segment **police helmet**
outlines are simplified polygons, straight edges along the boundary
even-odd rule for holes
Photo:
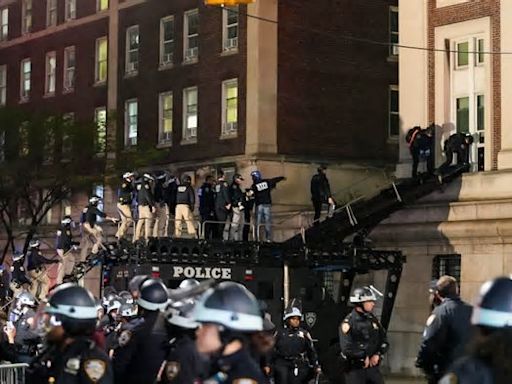
[[[180,283],[178,288],[181,289],[187,289],[200,285],[199,281],[195,279],[191,278],[183,280],[181,283]]]
[[[262,179],[262,175],[260,171],[256,170],[251,172],[251,177],[255,180],[260,180]]]
[[[299,308],[295,307],[291,307],[293,308],[289,308],[285,313],[283,319],[285,321],[293,317],[298,317],[302,319],[302,315],[303,316]]]
[[[134,302],[133,297],[130,292],[126,291],[121,291],[118,295],[122,304],[133,304]]]
[[[139,291],[142,284],[142,283],[150,278],[148,275],[135,275],[130,281],[128,284],[128,289],[132,294]]]
[[[191,179],[190,175],[189,175],[186,174],[181,177],[181,182],[184,184],[190,184],[192,180]]]
[[[176,306],[177,303],[173,303],[167,307],[165,314],[168,323],[181,328],[188,329],[194,329],[200,326],[198,322],[194,321],[193,312],[195,304],[195,300],[191,300]]]
[[[90,292],[84,288],[72,283],[65,283],[56,288],[50,298],[46,306],[44,312],[50,314],[54,319],[53,324],[62,326],[67,334],[74,335],[86,335],[90,334],[94,331],[96,324],[97,314],[95,302],[94,298]]]
[[[235,174],[234,174],[232,179],[234,183],[237,180],[241,180],[243,181],[244,179],[241,174],[237,173]]]
[[[120,306],[118,313],[121,317],[125,318],[129,318],[137,316],[137,306],[134,304],[125,303]]]
[[[162,310],[166,308],[168,301],[168,296],[167,289],[163,282],[159,279],[149,278],[141,284],[140,289],[140,296],[137,300],[137,304],[144,309],[149,311],[153,311]]]
[[[144,173],[143,176],[143,178],[147,181],[153,181],[155,180],[153,176],[152,175],[148,173]]]
[[[31,241],[30,239],[29,246],[31,248],[36,248],[40,246],[40,241],[37,239],[32,239]]]
[[[89,202],[89,203],[93,205],[97,205],[101,200],[101,197],[97,196],[98,195],[94,195],[90,197]]]
[[[263,322],[258,303],[253,294],[242,285],[234,282],[222,282],[217,287],[209,289],[201,296],[195,306],[193,316],[196,321],[200,323],[214,323],[224,327],[229,330],[243,332],[254,332],[263,330]]]
[[[102,303],[103,307],[107,308],[110,302],[118,298],[118,297],[115,292],[105,292],[105,293],[102,299]]]
[[[109,301],[109,302],[107,305],[106,310],[107,314],[114,310],[119,310],[122,304],[118,297],[114,299]]]
[[[20,260],[24,258],[26,256],[23,253],[19,252],[15,252],[12,257],[13,262],[19,261]]]
[[[129,179],[133,177],[134,177],[134,173],[132,172],[125,172],[123,175],[123,179]]]
[[[73,221],[74,220],[70,217],[72,216],[67,215],[63,217],[61,221],[61,224],[65,226],[70,225]]]
[[[166,178],[167,176],[167,172],[163,170],[159,170],[154,173],[157,180],[162,180]]]
[[[477,303],[474,307],[471,320],[472,324],[494,328],[512,327],[512,277],[500,277],[487,282],[482,285]]]
[[[21,307],[22,306],[28,306],[32,307],[36,305],[36,300],[32,293],[31,293],[27,291],[23,291],[17,296],[16,301],[17,305]]]
[[[369,287],[365,286],[366,287],[362,287],[354,289],[352,296],[350,298],[350,303],[356,304],[370,301],[374,301],[378,300],[373,290]]]

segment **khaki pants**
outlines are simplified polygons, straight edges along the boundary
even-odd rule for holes
[[[30,288],[30,292],[37,298],[40,300],[46,298],[49,290],[50,285],[50,281],[47,275],[46,267],[41,268],[36,270],[28,271],[28,274],[32,281],[32,284]]]
[[[133,219],[131,210],[131,206],[128,204],[122,204],[118,203],[117,206],[118,209],[121,217],[121,223],[119,228],[116,234],[116,238],[120,239],[124,237],[128,229],[132,224],[133,223]]]
[[[158,203],[155,207],[155,212],[154,216],[155,218],[153,230],[153,237],[168,237],[168,206],[164,203]]]
[[[139,217],[137,223],[133,241],[138,241],[143,235],[143,226],[144,228],[144,238],[147,240],[152,234],[152,230],[153,214],[150,209],[149,205],[139,205],[138,208]]]
[[[102,242],[102,228],[95,224],[92,228],[88,222],[83,224],[82,230],[83,229],[81,245],[81,261],[85,260],[89,253],[89,248],[91,248],[91,254],[97,254],[100,247],[103,247]]]
[[[187,230],[188,234],[196,236],[196,230],[194,224],[194,218],[191,210],[189,206],[185,204],[179,204],[176,206],[175,221],[176,219],[175,226],[175,237],[181,237],[182,229],[182,221],[184,220],[187,226]]]
[[[66,275],[70,275],[72,273],[76,260],[75,261],[76,256],[73,250],[72,249],[62,255],[62,260],[58,265],[58,272],[56,280],[56,285],[62,284],[63,280],[63,279]]]

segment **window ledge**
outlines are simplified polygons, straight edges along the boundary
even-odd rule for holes
[[[238,54],[239,52],[238,48],[234,49],[223,49],[223,50],[220,55],[221,56],[230,56]]]
[[[28,97],[26,98],[22,98],[19,100],[19,104],[24,104],[29,102],[30,100],[30,98]]]
[[[183,60],[182,64],[185,65],[190,65],[197,64],[199,60],[198,58],[194,58],[194,59],[187,60]]]
[[[387,57],[387,61],[390,62],[391,62],[395,63],[399,61],[399,55],[390,55]]]
[[[174,63],[171,63],[167,64],[159,64],[159,66],[158,70],[161,71],[168,70],[174,68]]]
[[[190,139],[182,139],[180,143],[182,145],[188,145],[197,144],[197,138],[192,138]]]
[[[124,77],[125,79],[132,78],[138,76],[138,71],[132,71],[134,72],[129,72],[125,73]]]
[[[238,137],[238,133],[237,132],[235,133],[224,133],[220,135],[219,139],[222,140],[234,139]]]
[[[161,149],[168,148],[172,147],[172,142],[161,142],[163,143],[158,143],[156,146],[157,149]]]
[[[53,93],[45,93],[43,96],[44,100],[45,99],[51,98],[55,96],[55,92],[51,92]]]
[[[74,88],[71,88],[67,89],[63,89],[62,94],[69,94],[74,92]]]
[[[104,158],[105,156],[105,152],[96,152],[94,155],[94,157],[99,158]]]
[[[107,82],[106,80],[104,81],[97,81],[92,85],[95,87],[99,87],[106,86]]]

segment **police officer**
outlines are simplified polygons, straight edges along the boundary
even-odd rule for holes
[[[37,345],[40,341],[39,335],[33,330],[35,325],[35,314],[36,301],[34,296],[28,292],[22,292],[16,299],[16,305],[12,312],[9,315],[10,320],[16,329],[15,341],[17,353],[17,361],[23,363],[30,363],[35,354],[37,349]]]
[[[250,188],[246,188],[244,198],[244,223],[246,224],[243,228],[243,241],[249,241],[249,235],[251,231],[251,227],[249,224],[253,223],[252,212],[254,207],[254,203],[255,199],[253,190]]]
[[[118,192],[118,198],[117,207],[120,214],[121,219],[121,223],[115,236],[117,239],[121,239],[125,236],[128,229],[133,223],[132,208],[132,203],[134,195],[134,172],[127,172],[123,174],[121,185]]]
[[[89,200],[89,205],[82,211],[82,231],[81,254],[81,261],[85,260],[89,253],[89,248],[92,247],[91,252],[94,255],[98,254],[99,248],[103,248],[103,232],[101,227],[97,223],[99,217],[116,222],[115,218],[108,216],[98,208],[101,198],[94,194]]]
[[[446,158],[445,162],[440,166],[437,172],[441,182],[443,175],[448,169],[451,165],[453,160],[453,154],[456,153],[457,155],[457,165],[466,167],[466,171],[469,170],[469,149],[473,141],[473,137],[469,134],[459,133],[455,133],[450,136],[444,143],[444,151]]]
[[[418,126],[413,128],[413,131],[409,147],[413,159],[412,170],[412,178],[417,178],[417,171],[420,159],[425,159],[427,167],[427,174],[432,176],[434,169],[434,158],[433,154],[434,148],[434,139],[433,137],[435,129],[435,125],[433,124],[423,130]]]
[[[229,231],[230,225],[228,220],[231,209],[231,197],[229,191],[229,187],[227,182],[225,179],[224,171],[220,170],[218,179],[215,188],[215,211],[216,221],[218,221],[216,233],[216,238],[226,240],[228,240],[229,235]]]
[[[138,220],[136,226],[135,234],[133,240],[137,241],[143,238],[143,231],[144,233],[144,239],[148,240],[152,233],[152,225],[154,217],[154,211],[155,203],[153,191],[153,187],[154,177],[148,173],[145,172],[140,182],[136,184],[138,211]]]
[[[109,355],[113,355],[118,347],[119,349],[119,336],[125,331],[131,331],[137,326],[141,324],[144,320],[138,316],[137,305],[133,303],[125,303],[121,304],[117,312],[117,324],[115,329],[113,333],[107,337],[107,350],[109,350]]]
[[[215,195],[213,179],[212,175],[208,175],[202,185],[198,191],[199,203],[199,211],[201,219],[201,224],[204,225],[204,235],[205,239],[214,239],[215,225],[212,223],[208,224],[203,224],[204,222],[209,221],[215,221]]]
[[[416,366],[423,369],[428,378],[429,383],[437,383],[447,369],[455,360],[463,355],[466,346],[471,336],[471,327],[470,320],[472,311],[472,307],[468,304],[462,301],[459,296],[458,285],[456,279],[451,276],[446,275],[439,278],[436,284],[436,288],[435,295],[440,302],[427,320],[416,362]]]
[[[296,307],[292,307],[287,310],[283,318],[285,322],[285,328],[277,333],[275,337],[274,368],[274,376],[276,384],[302,384],[307,382],[312,376],[312,369],[319,373],[320,367],[317,358],[317,354],[314,347],[312,337],[308,331],[300,327],[302,316],[301,311]]]
[[[196,303],[193,316],[196,321],[201,324],[196,333],[196,343],[197,349],[200,353],[209,355],[213,360],[216,373],[211,377],[212,382],[231,384],[236,383],[267,383],[257,362],[253,360],[248,349],[248,339],[251,333],[262,331],[263,323],[258,303],[254,296],[242,285],[232,282],[222,282],[217,286],[206,291]]]
[[[263,179],[260,171],[257,170],[250,173],[253,181],[252,189],[255,197],[256,215],[256,225],[258,237],[259,239],[259,228],[261,224],[265,224],[265,240],[269,242],[272,241],[272,226],[271,207],[272,203],[271,196],[271,191],[276,187],[278,183],[287,179],[284,177],[277,177],[269,179]]]
[[[175,215],[176,205],[177,189],[179,185],[179,179],[173,175],[169,175],[166,180],[164,184],[164,198],[168,208],[169,218],[171,215]],[[168,232],[169,232],[169,227],[167,228]]]
[[[13,292],[13,297],[17,296],[22,290],[26,289],[26,290],[30,289],[31,282],[29,278],[27,277],[24,264],[25,264],[25,255],[21,253],[15,253],[12,258],[11,273],[11,280],[10,287]]]
[[[27,269],[29,277],[31,278],[32,284],[29,291],[38,299],[44,299],[48,293],[50,285],[50,281],[47,274],[46,265],[57,263],[59,263],[59,259],[48,259],[43,256],[39,248],[41,243],[36,239],[32,239],[29,243],[28,258]]]
[[[182,232],[182,222],[185,221],[188,234],[197,237],[193,212],[195,205],[195,193],[193,188],[191,185],[191,177],[188,175],[183,175],[181,184],[177,188],[176,204],[175,219],[175,236],[179,238]]]
[[[317,168],[317,173],[312,177],[310,185],[311,197],[314,209],[314,225],[318,225],[321,214],[322,206],[327,203],[329,207],[328,211],[328,215],[332,215],[333,210],[332,208],[335,204],[331,193],[330,186],[329,182],[325,173],[327,167],[323,165]]]
[[[245,194],[241,186],[244,180],[240,173],[236,173],[233,177],[232,183],[230,187],[230,194],[232,211],[231,212],[231,228],[229,238],[231,240],[238,241],[242,241],[242,232],[244,225],[244,200]]]
[[[167,288],[160,279],[149,278],[140,285],[140,295],[136,301],[143,321],[132,329],[123,331],[120,335],[118,341],[119,347],[114,351],[113,361],[116,383],[127,384],[153,383],[156,379],[159,371],[167,355],[168,349],[167,335],[165,327],[165,319],[160,315],[160,311],[166,308],[168,300]]]
[[[71,274],[75,263],[75,256],[73,252],[80,243],[73,240],[71,225],[73,222],[72,218],[67,214],[61,221],[61,227],[57,230],[56,249],[57,253],[61,260],[59,265],[57,278],[56,281],[56,285],[61,284],[65,275]]]
[[[162,237],[167,237],[168,233],[168,220],[169,216],[168,207],[166,203],[165,196],[166,183],[168,176],[166,171],[163,170],[155,172],[155,185],[154,189],[155,207],[155,212],[154,216],[155,218],[153,230],[153,237],[157,238]]]
[[[475,334],[473,338],[471,351],[468,355],[459,359],[448,369],[448,373],[438,382],[442,384],[501,384],[512,383],[512,371],[510,362],[512,339],[512,308],[511,304],[512,292],[512,279],[508,277],[498,277],[482,285],[478,301],[472,313],[471,322],[475,327]]]
[[[389,345],[386,338],[386,332],[376,317],[372,312],[377,299],[375,293],[371,287],[364,287],[360,288],[356,288],[350,298],[350,302],[356,306],[345,318],[342,322],[339,329],[341,353],[346,366],[345,381],[347,384],[372,383],[377,384],[384,383],[382,376],[378,368],[383,355],[388,349]]]
[[[92,294],[85,289],[71,283],[65,283],[56,288],[44,310],[47,315],[47,323],[45,327],[47,349],[32,364],[29,370],[27,380],[29,384],[49,383],[68,384],[83,384],[87,383],[104,384],[113,384],[113,374],[111,364],[107,356],[90,338],[95,329],[96,319],[96,313],[95,302]]]

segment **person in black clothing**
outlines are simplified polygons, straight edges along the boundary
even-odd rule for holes
[[[432,175],[434,171],[434,139],[435,125],[433,124],[423,130],[418,126],[413,128],[408,142],[411,155],[413,159],[412,172],[412,178],[417,178],[417,171],[420,159],[425,159],[427,167],[427,171],[428,175]]]
[[[27,384],[44,384],[48,383],[69,384],[79,383],[84,384],[113,384],[113,371],[107,355],[90,339],[95,330],[96,318],[96,311],[94,297],[85,289],[71,283],[67,283],[59,286],[53,293],[45,310],[47,322],[45,326],[46,334],[46,349],[30,366],[27,373]]]
[[[220,382],[228,384],[245,383],[268,383],[258,364],[250,355],[248,338],[251,333],[262,331],[263,323],[258,303],[255,297],[243,286],[234,282],[227,281],[219,284],[214,288],[210,288],[200,297],[195,306],[193,314],[195,321],[201,324],[196,333],[196,344],[198,352],[210,356],[212,360],[212,370],[213,374],[210,380],[214,382]]]
[[[284,177],[277,177],[269,179],[263,179],[260,171],[252,171],[251,175],[253,182],[251,189],[253,190],[255,198],[256,214],[256,226],[257,236],[259,240],[259,228],[261,224],[265,224],[265,240],[269,242],[272,241],[272,228],[271,207],[272,203],[271,196],[271,191],[276,187],[278,183],[287,179]]]
[[[230,220],[231,222],[231,228],[229,238],[231,240],[238,241],[242,241],[242,232],[244,225],[244,199],[245,195],[241,187],[244,178],[238,173],[233,176],[233,180],[230,189],[231,208],[232,208]]]
[[[168,209],[169,217],[174,214],[175,216],[176,204],[177,189],[179,185],[179,179],[173,175],[169,175],[164,185],[164,199],[167,205]],[[168,230],[169,233],[169,227]]]
[[[61,221],[61,226],[59,230],[57,230],[56,249],[57,253],[61,260],[59,266],[58,273],[56,281],[56,285],[61,284],[65,275],[70,275],[75,264],[75,259],[74,250],[81,244],[73,240],[71,225],[73,221],[71,217],[67,215]]]
[[[182,183],[178,186],[176,199],[175,228],[175,235],[177,238],[181,237],[182,231],[182,225],[184,220],[187,227],[188,234],[194,237],[197,237],[193,212],[195,205],[195,193],[193,188],[191,185],[191,177],[185,174],[182,178]]]
[[[467,355],[459,359],[448,369],[447,374],[438,382],[442,384],[452,384],[456,383],[467,384],[507,384],[512,383],[512,366],[509,361],[512,354],[512,308],[511,304],[512,290],[512,278],[508,277],[499,277],[482,285],[479,298],[472,314],[471,322],[475,327],[475,333]]]
[[[439,298],[441,302],[432,312],[430,316],[427,320],[416,362],[416,366],[420,368],[424,371],[428,378],[428,383],[437,383],[446,371],[449,366],[457,359],[462,356],[469,341],[471,336],[471,327],[470,320],[472,311],[472,307],[460,299],[458,292],[458,287],[456,279],[447,275],[442,277],[437,281],[435,295]]]
[[[2,310],[0,313],[0,361],[7,361],[13,363],[18,361],[18,355],[15,344],[16,329],[11,322],[7,322],[6,315]]]
[[[12,258],[13,262],[11,266],[11,279],[10,288],[13,292],[14,297],[23,290],[27,290],[30,288],[31,282],[29,278],[27,277],[24,264],[25,264],[25,255],[21,253],[15,253]]]
[[[145,173],[139,183],[136,184],[138,211],[138,219],[134,236],[134,242],[140,240],[144,237],[145,240],[149,239],[153,234],[152,230],[153,230],[152,224],[154,218],[155,204],[153,188],[154,177],[147,173]]]
[[[361,288],[356,288],[350,298],[350,302],[356,305],[350,314],[345,317],[340,326],[339,333],[341,354],[344,361],[345,369],[345,380],[346,384],[358,384],[363,383],[380,384],[384,383],[382,376],[378,368],[383,355],[387,352],[389,345],[386,338],[386,332],[376,317],[372,312],[377,299],[373,290],[370,286]]]
[[[11,314],[12,323],[16,329],[15,341],[17,354],[17,362],[24,363],[30,363],[35,355],[37,350],[37,345],[40,341],[40,336],[34,330],[36,311],[35,313],[36,302],[35,298],[30,292],[22,292],[16,299],[16,305]]]
[[[129,227],[133,224],[132,207],[132,202],[134,195],[134,172],[127,172],[123,174],[122,182],[118,192],[118,200],[117,207],[120,214],[121,219],[121,223],[115,236],[118,239],[123,239]]]
[[[444,143],[444,151],[446,158],[445,162],[440,166],[437,172],[440,178],[447,172],[451,165],[453,160],[453,154],[456,153],[457,155],[457,165],[466,167],[466,171],[469,170],[469,150],[472,143],[473,145],[473,137],[469,134],[459,133],[455,133],[450,136]]]
[[[168,207],[166,203],[165,192],[166,184],[168,176],[167,171],[156,171],[155,174],[155,179],[156,179],[154,188],[155,210],[154,216],[155,218],[153,230],[153,237],[157,238],[162,237],[168,237],[168,220],[169,216]]]
[[[229,220],[229,216],[231,209],[231,197],[229,191],[229,187],[227,182],[225,179],[224,171],[220,170],[219,175],[217,182],[215,186],[215,211],[216,221],[218,221],[215,237],[219,239],[228,240],[229,236],[229,231],[230,225]]]
[[[39,240],[33,238],[29,244],[27,268],[28,274],[31,279],[31,283],[30,292],[38,299],[44,299],[49,291],[50,281],[47,274],[46,265],[50,264],[59,263],[59,259],[49,259],[45,258],[39,248],[40,244]]]
[[[311,199],[313,204],[314,210],[314,225],[318,225],[321,214],[322,207],[325,203],[329,206],[328,213],[329,217],[333,213],[334,209],[331,208],[335,206],[334,200],[331,193],[329,182],[327,178],[325,173],[326,167],[321,165],[317,170],[318,173],[312,177],[311,182],[310,191],[311,189]]]
[[[93,247],[90,252],[94,255],[98,253],[99,248],[103,248],[103,232],[101,228],[97,223],[98,217],[104,218],[116,222],[116,219],[106,215],[105,213],[98,209],[98,205],[101,200],[99,196],[94,195],[89,199],[89,203],[82,213],[82,231],[81,254],[81,260],[85,260],[89,253],[89,248]]]
[[[215,193],[213,179],[212,175],[207,175],[205,181],[198,191],[199,203],[199,211],[201,219],[201,224],[207,221],[215,221]],[[211,223],[210,224],[206,223],[208,224],[204,224],[204,235],[205,239],[213,239],[215,230],[215,224]]]
[[[160,279],[149,278],[140,285],[140,295],[137,301],[143,322],[129,330],[124,330],[120,335],[118,341],[119,347],[114,351],[113,362],[115,377],[115,383],[126,384],[154,383],[168,352],[168,341],[165,326],[165,321],[159,312],[167,307],[168,299],[167,288]]]
[[[243,241],[249,241],[249,235],[251,231],[251,223],[253,219],[252,216],[252,212],[254,207],[254,203],[255,199],[253,190],[251,188],[247,188],[245,191],[243,205],[244,203],[244,223],[246,224],[243,228]]]
[[[282,330],[276,333],[275,339],[274,364],[274,376],[276,384],[305,384],[312,376],[313,370],[319,373],[320,369],[312,338],[308,331],[300,327],[300,323],[302,318],[302,313],[298,308],[292,307],[287,310],[284,316],[286,327]]]

